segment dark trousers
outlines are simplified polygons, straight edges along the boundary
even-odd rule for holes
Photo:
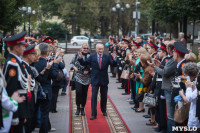
[[[19,124],[15,126],[11,126],[10,133],[25,133],[23,132],[24,126],[24,119],[19,119]]]
[[[135,81],[131,79],[129,80],[130,84],[130,88],[133,96],[133,100],[135,103],[136,90],[136,88]]]
[[[117,67],[118,71],[118,81],[120,81],[121,73],[122,75],[122,70],[119,70],[119,66]]]
[[[39,133],[48,133],[48,132],[51,128],[51,126],[49,118],[50,104],[52,103],[50,103],[51,101],[47,98],[48,99],[41,100],[40,103],[41,119],[41,123]]]
[[[33,114],[32,120],[31,124],[32,122],[31,127],[31,131],[34,131],[35,127],[38,125],[37,118],[38,111],[40,103],[37,101],[35,105],[34,111]]]
[[[87,94],[89,85],[84,85],[78,82],[75,82],[76,94],[76,103],[77,107],[80,107],[80,104],[82,108],[84,108],[86,103],[87,98]]]
[[[129,79],[124,79],[124,83],[125,93],[130,94],[130,88]]]
[[[165,99],[160,99],[159,97],[158,102],[158,106],[156,108],[156,121],[159,125],[159,130],[167,130],[167,121],[166,116],[167,118],[166,113],[166,106]]]
[[[58,96],[59,91],[60,87],[52,87],[52,98],[51,107],[51,111],[56,111],[57,102]]]
[[[107,98],[108,86],[94,85],[96,86],[92,86],[92,99],[91,104],[92,112],[92,116],[97,116],[97,101],[98,91],[100,87],[100,89],[101,98],[100,103],[101,110],[104,114],[106,112]]]

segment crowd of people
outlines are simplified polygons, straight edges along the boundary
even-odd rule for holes
[[[180,126],[187,126],[195,129],[199,131],[200,126],[199,117],[200,110],[198,106],[199,102],[199,70],[200,70],[196,55],[191,50],[186,48],[186,44],[183,38],[184,34],[180,32],[180,40],[171,40],[166,37],[162,38],[158,36],[149,36],[146,42],[139,34],[134,41],[132,37],[123,37],[119,40],[118,36],[110,36],[109,41],[105,44],[109,49],[109,54],[116,53],[117,55],[117,67],[111,67],[112,78],[116,78],[117,79],[116,83],[120,83],[122,85],[117,89],[124,89],[124,93],[122,95],[130,95],[130,97],[127,101],[135,107],[131,107],[135,113],[140,113],[145,112],[145,106],[149,107],[146,114],[142,116],[146,118],[151,118],[146,121],[146,126],[150,126],[159,132],[175,132],[173,127]],[[200,60],[200,52],[199,50],[198,60]]]
[[[59,91],[62,87],[61,95],[66,95],[66,89],[68,84],[69,78],[68,72],[65,67],[65,63],[63,58],[64,54],[64,49],[58,48],[58,44],[56,40],[50,37],[41,37],[38,41],[33,40],[29,40],[25,39],[26,32],[22,32],[12,36],[9,35],[3,40],[6,46],[5,53],[6,61],[3,67],[3,73],[0,69],[1,93],[1,111],[2,115],[0,121],[1,126],[0,131],[2,133],[31,133],[36,128],[40,128],[39,131],[41,133],[46,133],[50,131],[55,131],[56,129],[51,127],[51,123],[49,117],[49,112],[57,113],[56,107],[58,96]]]
[[[133,37],[124,36],[120,39],[116,36],[110,36],[108,41],[105,45],[108,48],[109,54],[104,53],[104,48],[104,44],[100,43],[96,44],[96,53],[90,53],[89,44],[83,43],[79,52],[75,54],[69,65],[73,75],[70,81],[71,89],[76,89],[76,101],[77,109],[75,115],[86,115],[84,110],[86,103],[89,84],[91,84],[92,90],[91,108],[92,112],[91,120],[97,119],[97,99],[98,91],[100,88],[101,98],[100,104],[102,115],[107,116],[106,108],[109,78],[108,77],[108,66],[110,65],[111,78],[117,78],[116,83],[122,85],[117,89],[124,89],[123,95],[130,95],[130,99],[127,99],[135,113],[144,113],[146,108],[147,114],[143,115],[145,118],[149,118],[146,123],[147,126],[152,126],[156,131],[169,132],[174,132],[173,127],[186,125],[191,128],[195,127],[199,133],[200,129],[200,109],[198,105],[200,104],[199,96],[200,84],[199,72],[200,68],[200,63],[197,63],[197,56],[189,49],[187,49],[186,44],[183,38],[184,34],[180,33],[180,40],[171,40],[167,37],[163,38],[156,36],[149,36],[148,40],[144,40],[139,34],[134,41]],[[68,71],[65,67],[65,63],[63,58],[64,54],[64,50],[58,47],[58,42],[54,39],[50,37],[42,37],[35,41],[29,41],[25,39],[26,31],[12,36],[9,35],[2,40],[6,45],[5,53],[6,61],[2,69],[3,71],[0,70],[1,109],[0,125],[1,127],[0,132],[5,133],[31,133],[36,127],[40,128],[39,133],[45,133],[56,130],[50,126],[49,112],[56,113],[56,107],[59,91],[62,87],[61,95],[66,95],[66,90],[70,76]],[[199,49],[198,61],[200,59],[200,47]]]

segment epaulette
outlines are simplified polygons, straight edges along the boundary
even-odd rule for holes
[[[17,62],[15,58],[11,58],[11,62],[16,63]]]

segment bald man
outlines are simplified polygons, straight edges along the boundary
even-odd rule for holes
[[[93,120],[97,118],[97,97],[99,88],[100,88],[101,98],[100,105],[101,103],[101,110],[104,116],[107,116],[106,109],[107,101],[108,83],[109,85],[108,72],[108,65],[115,66],[117,65],[116,58],[116,53],[114,53],[112,54],[113,60],[111,59],[110,55],[104,53],[104,45],[100,43],[99,42],[96,46],[96,53],[91,54],[90,57],[83,61],[81,52],[78,53],[79,59],[78,59],[81,65],[86,65],[90,64],[92,69],[91,74],[92,95],[91,105],[92,111],[92,115],[90,119],[91,120]]]

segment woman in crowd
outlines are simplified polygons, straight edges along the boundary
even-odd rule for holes
[[[141,91],[146,92],[147,90],[148,89],[149,89],[152,79],[152,75],[149,73],[154,71],[154,68],[148,65],[148,62],[151,62],[152,60],[149,54],[142,54],[140,58],[140,62],[142,69],[143,67],[144,72],[144,76],[142,77],[140,73],[135,73],[135,76],[139,78],[141,83],[143,83],[143,87],[142,90],[138,90]],[[140,102],[139,104],[139,108],[135,111],[138,112],[143,112],[145,111],[144,107],[144,103]],[[141,93],[140,91],[139,93]]]
[[[75,87],[76,91],[76,100],[77,110],[75,114],[75,115],[79,115],[81,112],[81,115],[85,115],[85,113],[84,108],[86,103],[87,97],[88,88],[90,83],[91,83],[90,74],[90,66],[83,66],[79,63],[78,59],[78,55],[76,53],[75,56],[72,60],[70,64],[70,68],[74,70]],[[85,60],[90,56],[89,49],[89,45],[87,43],[83,43],[81,47],[81,51],[83,55],[83,59]]]
[[[199,101],[197,100],[199,97],[199,92],[198,94],[199,88],[196,87],[196,78],[199,72],[198,67],[197,69],[197,65],[196,63],[188,62],[190,63],[186,63],[183,67],[183,71],[185,75],[185,76],[189,76],[189,81],[186,81],[185,86],[186,84],[186,97],[187,99],[190,103],[189,117],[188,122],[188,126],[192,128],[193,127],[198,127],[197,132],[200,132],[200,125],[199,118],[200,118],[198,114],[200,111],[198,105],[199,107]]]

